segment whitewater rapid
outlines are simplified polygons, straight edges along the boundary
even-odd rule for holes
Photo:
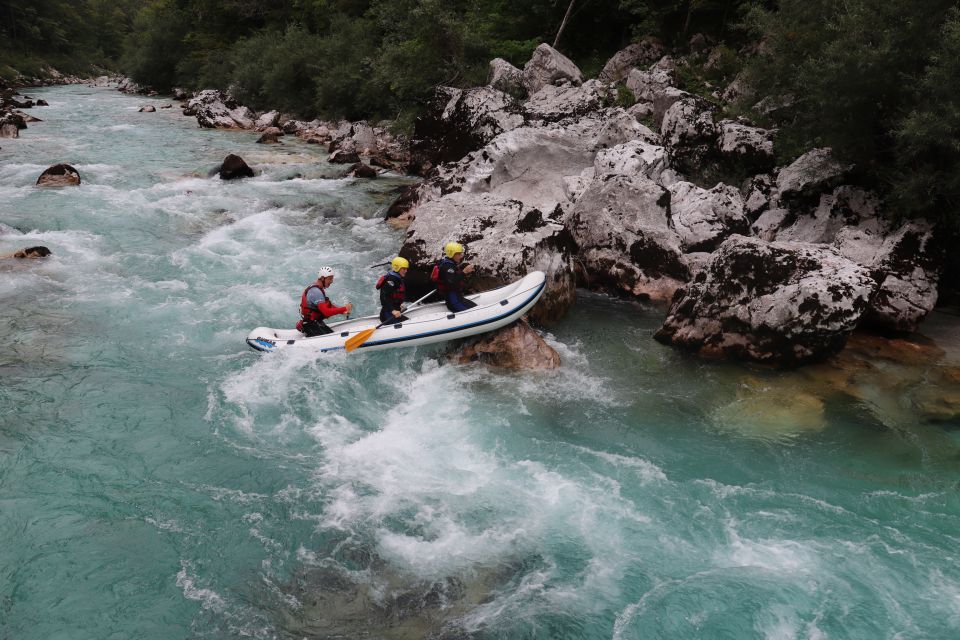
[[[332,299],[375,313],[374,265],[392,256],[403,236],[378,218],[404,177],[367,182],[342,178],[317,147],[286,138],[280,147],[256,145],[252,132],[203,131],[173,108],[138,114],[140,104],[169,102],[74,86],[27,91],[51,104],[32,112],[43,119],[0,148],[0,221],[15,230],[0,234],[0,254],[41,243],[55,252],[49,260],[0,265],[0,599],[0,636],[15,638],[599,638],[954,638],[960,633],[960,508],[957,431],[923,423],[892,430],[865,402],[828,400],[807,413],[777,411],[778,400],[804,391],[797,375],[695,361],[652,340],[664,310],[583,292],[573,313],[545,335],[564,363],[556,372],[512,373],[447,363],[440,347],[355,355],[257,354],[243,340],[253,326],[293,326],[300,293],[322,264],[337,270]],[[70,162],[84,179],[77,189],[38,190],[32,185],[44,167]],[[228,153],[238,153],[260,173],[253,179],[227,183],[207,175]]]

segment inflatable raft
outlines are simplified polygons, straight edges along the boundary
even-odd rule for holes
[[[468,296],[477,306],[465,311],[454,313],[448,310],[444,302],[421,305],[404,312],[408,320],[379,327],[357,350],[370,351],[429,344],[462,338],[498,329],[522,317],[538,300],[545,288],[545,274],[535,270],[516,282],[499,288]],[[247,336],[247,344],[258,351],[272,352],[282,349],[310,349],[320,352],[343,351],[347,340],[358,333],[379,326],[379,316],[368,316],[329,324],[334,333],[309,338],[295,329],[256,328]]]

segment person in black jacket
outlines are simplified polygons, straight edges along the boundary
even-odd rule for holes
[[[443,297],[449,310],[456,312],[464,311],[477,306],[474,302],[465,298],[463,294],[464,282],[466,276],[473,272],[473,265],[461,266],[464,256],[464,248],[460,243],[450,242],[444,246],[445,257],[440,260],[434,270],[436,276],[434,280],[437,285],[437,290]]]
[[[380,318],[381,324],[402,322],[408,319],[402,312],[402,306],[405,300],[405,286],[404,279],[409,267],[409,262],[405,259],[398,256],[391,261],[391,270],[379,279],[376,286],[380,293],[380,301],[381,305]]]

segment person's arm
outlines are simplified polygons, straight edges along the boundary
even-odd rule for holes
[[[348,303],[347,305],[340,307],[335,306],[328,300],[321,302],[318,306],[318,308],[325,319],[335,315],[342,314],[346,314],[350,312],[352,305]]]

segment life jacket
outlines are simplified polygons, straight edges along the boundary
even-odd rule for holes
[[[391,300],[398,308],[405,300],[405,284],[403,278],[395,272],[391,271],[381,276],[375,286],[377,290],[381,289],[388,279],[394,280],[397,284],[389,295]]]
[[[323,315],[317,307],[311,306],[307,299],[308,292],[313,288],[318,288],[321,292],[323,301],[327,301],[327,297],[324,288],[316,284],[312,284],[304,290],[301,298],[300,307],[300,311],[301,317],[304,322],[311,322],[324,319]]]
[[[436,288],[437,292],[443,295],[455,290],[459,290],[461,287],[457,285],[453,285],[445,280],[441,271],[450,266],[459,271],[460,267],[457,263],[450,259],[445,257],[440,260],[433,268],[430,278],[432,282],[436,284]]]

